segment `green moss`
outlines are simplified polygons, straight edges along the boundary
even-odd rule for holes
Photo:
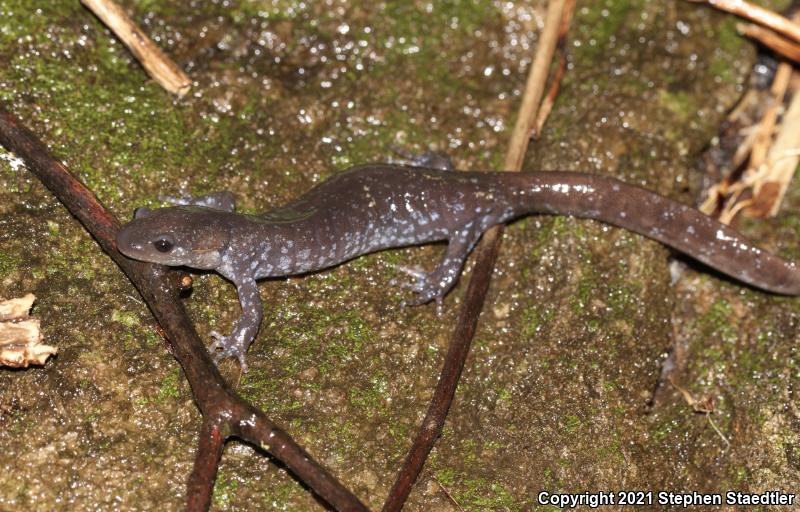
[[[293,480],[285,482],[275,482],[271,483],[268,490],[265,494],[262,501],[262,510],[270,510],[276,507],[276,504],[287,504],[292,503],[292,499],[306,491]],[[288,510],[291,508],[285,508]]]
[[[479,73],[465,74],[462,66],[456,67],[454,63],[440,58],[445,49],[454,53],[467,52],[472,48],[466,41],[455,36],[464,33],[472,34],[489,25],[501,22],[501,13],[489,0],[449,0],[425,4],[409,2],[389,2],[384,5],[380,24],[369,26],[354,25],[350,28],[374,48],[380,48],[382,62],[370,64],[369,79],[378,81],[383,85],[374,91],[375,96],[369,99],[370,103],[385,105],[391,103],[408,91],[404,79],[413,80],[416,87],[429,91],[432,97],[450,98],[472,93],[486,94],[477,80]],[[406,135],[404,143],[426,148],[430,141],[428,126],[415,127],[417,120],[410,117],[410,111],[392,109],[375,118],[368,128],[371,133],[367,138],[362,134],[352,138],[347,144],[362,144],[357,139],[367,139],[372,145],[367,147],[369,155],[374,158],[376,147],[381,147],[380,142],[393,143],[398,132]],[[343,77],[353,88],[360,88],[365,76],[359,73],[349,73]],[[351,152],[349,148],[350,158],[346,155],[337,155],[335,165],[340,166],[362,161],[351,158],[361,151]],[[397,74],[398,68],[403,70],[400,83]]]
[[[30,41],[39,35],[46,33],[55,19],[64,21],[74,17],[85,16],[92,16],[77,2],[38,2],[11,0],[0,0],[0,48],[12,45]]]
[[[449,468],[435,471],[436,478],[450,493],[464,510],[496,510],[515,511],[524,509],[516,501],[507,488],[501,485],[482,478],[469,479],[467,474]]]
[[[22,263],[19,257],[16,256],[9,253],[3,252],[0,251],[0,276],[6,276],[12,273],[17,271]]]
[[[741,467],[736,470],[736,473],[734,479],[734,483],[737,485],[741,485],[748,481],[749,477],[749,471],[745,468]]]
[[[387,431],[394,441],[393,448],[395,453],[402,453],[408,449],[408,441],[416,432],[416,426],[406,423],[393,421],[388,426]],[[357,438],[352,440],[357,443]]]
[[[71,161],[71,167],[102,200],[116,195],[120,184],[118,172],[122,171],[124,176],[146,182],[162,176],[153,176],[153,169],[175,168],[182,156],[185,137],[182,133],[179,113],[167,106],[168,98],[154,86],[141,87],[141,78],[128,72],[127,65],[115,56],[115,50],[105,47],[100,60],[95,60],[96,74],[108,81],[94,86],[83,83],[85,78],[58,60],[43,56],[34,60],[28,55],[16,55],[11,64],[10,80],[26,81],[39,101],[70,106],[66,108],[53,110],[50,115],[55,127],[51,135],[58,139],[61,146],[80,147],[87,141],[92,141],[91,153]],[[94,162],[101,160],[104,165],[95,167]],[[143,166],[144,161],[153,166]]]
[[[231,9],[229,13],[235,23],[239,24],[251,19],[257,18],[261,18],[273,20],[291,20],[299,17],[307,13],[309,9],[309,3],[301,0],[278,0],[267,2],[260,0],[241,0]]]
[[[280,340],[293,349],[293,357],[286,363],[290,365],[284,368],[293,373],[310,365],[306,361],[308,357],[313,355],[317,366],[322,374],[327,373],[335,362],[348,360],[359,351],[364,341],[370,337],[372,332],[368,325],[361,319],[356,311],[341,311],[331,312],[312,310],[307,324],[302,326],[293,325],[284,327],[279,333]]]
[[[19,487],[15,495],[16,500],[23,504],[27,506],[32,502],[31,489],[29,484],[27,481],[23,481]]]
[[[511,389],[506,388],[502,388],[498,393],[497,400],[496,398],[497,403],[501,403],[512,404],[513,393]]]
[[[564,418],[563,423],[565,431],[569,434],[573,434],[577,433],[582,423],[578,417],[574,415],[569,415]]]
[[[597,447],[594,452],[596,460],[601,461],[608,461],[609,464],[616,466],[624,464],[626,459],[620,444],[619,436],[614,433],[611,437],[610,441]],[[610,436],[604,436],[605,439]]]
[[[183,381],[179,368],[174,368],[161,382],[155,400],[158,402],[163,402],[169,399],[177,399],[182,396],[181,385]]]
[[[36,427],[36,418],[22,411],[11,411],[9,415],[10,419],[7,429],[12,432],[16,436],[24,436],[27,432]]]
[[[367,417],[371,417],[378,413],[385,414],[386,410],[386,405],[390,399],[388,382],[386,375],[382,373],[370,377],[369,386],[365,388],[354,388],[350,390],[350,403],[356,407],[364,409]]]
[[[526,338],[531,338],[537,334],[544,320],[540,312],[537,304],[531,304],[522,311],[521,315],[523,323],[522,328],[522,332]]]
[[[270,411],[286,412],[303,407],[303,402],[281,391],[285,379],[292,379],[296,388],[319,392],[329,378],[361,352],[366,341],[374,339],[374,332],[355,309],[341,309],[334,311],[321,310],[304,302],[302,297],[294,297],[285,303],[281,312],[271,309],[267,310],[260,337],[250,350],[250,357],[263,357],[257,352],[277,350],[279,355],[269,355],[273,367],[279,369],[278,373],[254,366],[242,379],[240,390],[242,395]],[[363,386],[355,387],[348,391],[349,402],[370,417],[374,414],[385,415],[390,382],[384,371],[378,370],[372,373]],[[318,371],[318,377],[311,379],[298,378],[299,373],[312,368]],[[380,368],[379,361],[373,361],[365,370],[372,367]],[[337,293],[347,294],[347,289],[341,290],[336,286]],[[270,316],[280,313],[283,318],[277,319]]]
[[[605,0],[585,4],[578,7],[577,16],[574,26],[578,28],[582,44],[576,51],[576,56],[580,59],[592,59],[605,52],[612,37],[617,35],[627,26],[635,26],[630,18],[643,12],[643,0]]]
[[[663,106],[677,117],[676,124],[682,124],[687,123],[693,119],[696,115],[699,107],[696,97],[684,91],[676,91],[672,92],[663,89],[659,91],[659,100]]]
[[[146,349],[151,349],[156,347],[162,345],[163,340],[154,329],[148,329],[144,332],[144,345]]]
[[[715,26],[716,30],[715,36],[719,49],[730,54],[736,54],[747,42],[737,30],[738,19],[732,16],[724,15],[720,23]]]
[[[576,290],[570,297],[570,305],[573,313],[577,316],[584,317],[588,314],[586,308],[589,303],[596,295],[599,289],[600,283],[600,277],[598,273],[594,272],[593,267],[587,267],[587,272],[582,274]]]
[[[263,399],[266,397],[276,396],[280,390],[280,381],[271,378],[269,373],[259,367],[254,367],[249,369],[247,374],[243,375],[238,392],[244,399],[255,402]]]
[[[642,296],[642,292],[644,285],[639,281],[635,281],[630,279],[633,275],[625,271],[624,263],[614,277],[616,278],[609,286],[611,292],[603,298],[610,309],[615,318],[625,318],[636,305]]]
[[[698,327],[701,333],[707,337],[716,337],[726,344],[733,344],[738,338],[738,331],[736,327],[733,323],[737,317],[734,312],[730,304],[723,298],[718,298],[712,305],[708,312],[698,320]],[[721,355],[720,350],[708,345],[708,351],[717,351],[715,359],[718,359]]]
[[[214,487],[212,499],[215,507],[222,509],[228,509],[233,501],[236,494],[240,486],[239,480],[234,477],[229,475],[224,471],[220,471],[217,476]]]
[[[661,444],[666,442],[672,434],[675,429],[676,429],[677,425],[671,418],[665,418],[650,431],[650,436],[654,444]]]
[[[9,65],[1,78],[0,95],[122,216],[141,203],[156,204],[158,195],[172,193],[185,182],[193,194],[234,187],[243,210],[254,211],[292,196],[340,168],[376,158],[394,141],[417,148],[457,141],[465,147],[465,159],[501,162],[496,135],[485,130],[486,119],[513,116],[513,91],[525,76],[516,72],[522,52],[504,47],[520,35],[489,0],[349,5],[340,20],[340,8],[307,2],[250,0],[192,6],[192,22],[225,30],[225,45],[195,55],[196,31],[176,29],[184,37],[169,50],[194,66],[198,95],[176,102],[152,83],[119,43],[77,1],[42,5],[43,17],[30,1],[0,1],[0,55]],[[333,471],[348,474],[351,462],[371,464],[361,448],[365,439],[382,439],[384,453],[400,459],[415,427],[401,398],[386,406],[391,395],[407,396],[422,365],[435,376],[441,349],[433,340],[445,327],[426,310],[396,313],[394,332],[409,333],[424,351],[402,353],[377,334],[387,315],[381,290],[366,290],[394,274],[389,263],[434,263],[440,248],[389,252],[360,259],[333,271],[261,286],[266,318],[250,354],[251,372],[242,376],[238,389],[303,440]],[[673,123],[693,120],[695,74],[681,59],[681,50],[707,55],[713,72],[738,76],[727,62],[738,41],[723,40],[720,53],[688,40],[664,61],[657,39],[665,30],[652,31],[653,3],[601,1],[579,5],[574,27],[582,46],[570,48],[575,65],[567,75],[559,103],[570,108],[554,110],[548,129],[559,145],[555,152],[591,153],[597,166],[614,165],[614,141],[605,139],[615,120],[600,127],[594,114],[632,110],[641,118],[621,134],[623,167],[648,167],[626,177],[647,182],[659,174],[648,164],[669,159],[684,127]],[[495,392],[497,403],[512,404],[515,390],[525,399],[536,375],[550,388],[586,371],[588,386],[603,385],[601,393],[628,401],[603,410],[622,423],[631,410],[627,389],[636,389],[603,362],[617,360],[632,336],[620,334],[609,320],[650,323],[635,333],[646,344],[654,318],[635,310],[651,286],[633,281],[626,267],[583,252],[563,256],[571,268],[553,268],[559,281],[578,263],[580,274],[572,302],[524,303],[509,327],[484,323],[476,340],[474,377],[467,372],[460,394],[465,404],[483,404],[472,397],[479,391]],[[77,237],[71,223],[48,221],[41,256],[46,266],[30,270],[36,278],[80,283],[72,288],[55,282],[58,296],[86,296],[87,285],[113,299],[101,315],[111,313],[115,346],[124,341],[125,353],[161,343],[156,333],[139,325],[145,310],[130,314],[118,280],[106,279],[110,264],[87,236]],[[446,433],[464,466],[442,471],[442,477],[466,510],[519,510],[508,490],[526,486],[512,475],[492,480],[491,451],[514,450],[541,434],[528,434],[529,418],[515,423],[513,406],[498,407],[501,443],[459,440],[464,428],[456,410],[448,422],[459,427]],[[520,272],[528,282],[560,236],[559,249],[608,247],[590,224],[560,218],[542,220],[536,244],[503,254],[503,258],[534,260]],[[252,468],[233,456],[234,473],[220,473],[214,506],[230,509],[261,501],[263,508],[294,508],[293,497],[313,501],[296,482],[268,483],[263,500],[249,501],[249,481],[229,477]],[[238,314],[234,289],[220,278],[198,278],[193,297],[187,300],[199,329],[227,331]],[[619,441],[580,422],[604,413],[585,405],[564,413],[558,437],[597,434],[595,459],[602,467],[619,461]],[[489,353],[500,374],[502,349],[562,327],[562,342],[543,339],[542,352],[512,375],[482,379]],[[182,23],[189,8],[179,3],[133,0],[125,5],[139,17],[153,10],[151,29],[163,35]],[[576,478],[574,457],[548,459],[534,454],[547,489],[564,489],[562,479]],[[178,373],[160,369],[154,399],[135,404],[165,410],[183,394]],[[573,325],[579,335],[600,333],[603,357],[584,364],[576,357]],[[273,46],[257,57],[247,53],[265,32],[280,32],[288,47]],[[513,72],[501,83],[476,78],[494,59]],[[680,443],[685,425],[660,426],[655,438]],[[41,193],[33,178],[17,186],[19,172],[2,172],[10,187]],[[589,58],[608,50],[613,39],[618,52],[612,66]],[[78,355],[76,367],[96,363],[105,349]],[[290,121],[299,109],[308,109],[315,122],[301,126]],[[715,317],[703,324],[703,336],[724,334]],[[214,103],[224,95],[231,94],[233,113],[220,113]],[[480,109],[473,127],[465,126],[462,105]],[[587,110],[574,96],[576,76],[579,94],[600,106]],[[19,271],[20,261],[5,262],[0,253],[0,271]],[[685,10],[693,30],[713,16],[694,17]],[[364,40],[362,54],[337,51]],[[547,164],[579,164],[568,156],[560,160],[548,155]],[[495,48],[479,49],[495,29]],[[332,107],[334,99],[353,101],[353,108]],[[258,136],[257,128],[275,127],[274,136]],[[746,370],[762,362],[755,357],[741,363]],[[333,68],[350,69],[340,78],[331,78]],[[605,302],[608,312],[595,313],[592,305]],[[632,62],[637,72],[614,74]],[[90,341],[75,334],[76,345],[91,346]],[[364,427],[365,421],[380,430],[381,438]],[[502,429],[522,434],[517,438],[503,437]],[[351,32],[346,36],[336,31],[345,23]],[[329,134],[336,144],[316,143]],[[291,74],[301,67],[307,74],[301,79]],[[7,21],[6,6],[19,11]],[[317,86],[330,78],[331,90]],[[270,63],[279,56],[285,68]],[[489,58],[470,57],[486,50]],[[164,500],[175,499],[170,487]]]
[[[136,314],[129,312],[124,311],[114,310],[111,317],[112,321],[118,322],[125,326],[125,327],[132,328],[139,326],[140,322],[139,318]]]
[[[453,33],[473,33],[482,27],[489,21],[498,19],[499,13],[495,5],[487,0],[447,0],[429,4],[419,4],[411,2],[389,2],[385,4],[384,24],[381,30],[376,31],[375,45],[387,49],[386,66],[377,71],[383,73],[395,73],[398,64],[402,62],[412,64],[413,68],[404,71],[420,80],[437,84],[437,88],[450,88],[463,94],[464,88],[469,89],[471,84],[464,82],[463,77],[456,78],[450,70],[450,63],[441,60],[441,49],[456,43]]]
[[[56,140],[55,153],[82,155],[69,161],[71,168],[105,203],[120,197],[120,190],[136,186],[136,194],[124,194],[127,211],[139,205],[141,194],[150,194],[150,199],[163,192],[162,183],[170,182],[185,169],[203,169],[202,178],[192,182],[192,193],[209,192],[220,168],[236,159],[231,147],[259,139],[248,119],[231,116],[201,116],[188,123],[186,113],[138,67],[132,65],[132,59],[91,14],[79,7],[78,11],[64,10],[63,24],[68,26],[79,18],[92,26],[88,43],[70,49],[71,66],[64,66],[64,56],[57,53],[58,43],[49,39],[46,33],[31,32],[41,48],[53,47],[53,52],[40,51],[35,55],[17,51],[12,54],[3,77],[6,91],[26,91],[26,100],[64,107],[48,110],[48,116],[52,130],[48,135]],[[255,109],[254,103],[264,103],[255,95],[245,103],[243,110]],[[19,98],[11,96],[5,100],[17,104]],[[258,178],[261,170],[253,169],[253,177]]]

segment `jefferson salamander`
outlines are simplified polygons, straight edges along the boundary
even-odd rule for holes
[[[744,283],[777,294],[800,295],[800,267],[759,249],[736,231],[690,207],[644,189],[610,178],[575,172],[467,172],[392,164],[376,164],[354,167],[322,183],[289,204],[256,216],[235,213],[233,196],[229,191],[178,201],[179,206],[156,209],[138,208],[134,218],[117,234],[117,249],[130,258],[159,264],[214,270],[236,285],[242,313],[229,336],[211,333],[215,340],[209,348],[218,361],[229,356],[236,357],[246,372],[245,353],[259,330],[263,309],[255,280],[304,273],[330,267],[364,254],[384,249],[447,240],[445,255],[434,270],[428,273],[400,268],[414,277],[409,287],[417,294],[411,305],[441,300],[458,279],[465,259],[486,228],[532,213],[564,215],[594,219],[633,231],[658,241]]]

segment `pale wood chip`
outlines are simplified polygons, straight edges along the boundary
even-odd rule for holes
[[[0,301],[0,366],[6,366],[18,368],[25,368],[32,364],[43,365],[50,356],[57,354],[58,348],[42,344],[42,336],[40,330],[40,321],[29,317],[29,311],[35,299],[34,295],[29,293],[24,297]]]
[[[9,321],[27,318],[32,305],[35,300],[35,296],[31,293],[29,293],[23,297],[1,301],[0,302],[0,321]]]

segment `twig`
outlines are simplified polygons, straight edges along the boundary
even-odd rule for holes
[[[192,475],[189,482],[187,497],[188,511],[199,511],[208,509],[222,445],[226,440],[235,437],[266,450],[283,463],[318,495],[336,509],[344,511],[367,511],[366,507],[323,468],[288,435],[276,426],[265,414],[242,399],[228,386],[217,369],[203,343],[197,335],[180,299],[180,283],[183,272],[126,258],[117,250],[115,238],[120,225],[117,219],[106,210],[86,187],[74,178],[64,165],[52,157],[44,144],[0,105],[0,143],[24,161],[27,166],[82,224],[137,288],[166,335],[175,357],[183,369],[203,418],[199,446]]]
[[[680,392],[684,399],[694,412],[705,415],[709,423],[713,429],[726,445],[726,450],[730,448],[731,443],[721,431],[713,420],[711,415],[715,412],[715,407],[712,399],[708,398],[699,401],[694,398],[689,391],[679,385],[670,377],[667,381]]]
[[[800,25],[779,14],[743,0],[687,0],[694,3],[706,3],[720,10],[731,13],[771,29],[799,43],[800,43]]]
[[[499,251],[499,240],[503,230],[492,229],[485,233],[476,251],[476,262],[468,287],[465,299],[459,314],[458,322],[451,339],[439,380],[425,418],[409,451],[402,468],[383,507],[384,512],[401,510],[410,492],[412,486],[420,472],[435,441],[440,434],[457,386],[477,326],[477,322],[489,284],[495,260]]]
[[[191,86],[191,80],[130,18],[123,9],[111,0],[81,0],[82,4],[90,10],[106,25],[111,29],[118,38],[122,41],[153,79],[169,92],[176,95],[180,98],[186,94]]]
[[[208,482],[214,481],[223,450],[225,439],[220,430],[219,426],[209,421],[204,421],[199,432],[198,446],[192,472],[189,478],[187,486],[187,510],[208,510],[211,496],[208,487]]]
[[[752,24],[737,24],[737,29],[740,34],[755,40],[786,58],[795,62],[800,63],[800,45],[787,38],[784,37],[769,29]]]
[[[784,99],[789,86],[792,73],[792,65],[782,61],[779,65],[770,90],[772,97],[768,108],[761,120],[753,146],[748,164],[749,169],[754,169],[760,167],[766,160],[773,137],[783,105]]]
[[[707,414],[706,416],[709,423],[721,439],[726,445],[725,452],[730,448],[731,444],[730,442],[717,426],[713,419],[711,414]]]
[[[532,67],[529,73],[522,102],[506,156],[504,169],[515,171],[521,170],[524,157],[527,150],[531,128],[535,120],[541,100],[558,37],[560,23],[566,0],[551,0],[549,4],[545,24]]]
[[[540,107],[534,127],[531,131],[530,138],[535,141],[538,140],[539,136],[550,113],[560,90],[560,85],[566,69],[566,58],[563,54],[558,57],[558,64],[550,87]]]
[[[442,483],[433,473],[430,473],[430,476],[432,479],[439,487],[451,503],[452,505],[456,507],[459,512],[466,512],[463,508]]]
[[[539,108],[539,111],[530,138],[533,140],[537,140],[550,113],[560,90],[560,85],[566,70],[567,62],[566,56],[564,52],[564,47],[570,24],[574,11],[576,0],[566,0],[561,20],[556,47],[558,51],[558,64],[556,70],[553,74],[550,86],[546,95]]]
[[[394,512],[402,508],[436,440],[441,433],[448,412],[474,335],[504,231],[502,224],[485,232],[476,250],[476,261],[459,316],[435,391],[424,420],[383,507],[383,512]],[[565,0],[551,0],[549,4],[545,24],[534,61],[529,73],[521,105],[505,161],[505,169],[515,171],[521,170],[523,161],[544,89],[558,37],[559,28],[564,10]]]
[[[747,212],[752,215],[763,216],[772,216],[776,215],[800,160],[796,151],[800,144],[800,97],[795,93],[785,113],[773,143],[769,150],[765,164],[766,168],[766,176],[753,185],[754,201],[761,207],[754,211]]]
[[[766,217],[776,215],[800,159],[797,153],[800,142],[798,127],[800,123],[800,98],[795,93],[779,124],[778,122],[794,73],[793,65],[781,61],[770,89],[770,103],[760,121],[748,134],[733,158],[732,167],[736,168],[747,159],[747,167],[740,175],[728,178],[710,188],[707,198],[699,209],[710,215],[716,213],[721,222],[729,224],[743,209],[749,217]]]

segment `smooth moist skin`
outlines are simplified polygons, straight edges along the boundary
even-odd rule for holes
[[[380,249],[446,240],[448,244],[444,257],[432,272],[400,268],[414,277],[410,288],[417,294],[411,305],[441,300],[458,279],[465,259],[486,228],[532,213],[574,216],[599,220],[653,238],[721,272],[750,285],[777,294],[800,295],[800,270],[793,264],[759,249],[737,232],[694,209],[649,191],[609,178],[574,172],[467,172],[375,163],[350,169],[326,181],[286,206],[258,215],[235,214],[233,196],[226,192],[177,201],[183,205],[153,210],[138,208],[134,220],[123,227],[117,237],[118,250],[130,258],[159,264],[215,270],[236,285],[243,312],[229,337],[213,333],[215,341],[210,348],[218,360],[233,355],[245,367],[245,353],[259,329],[263,310],[255,280],[316,271]]]

